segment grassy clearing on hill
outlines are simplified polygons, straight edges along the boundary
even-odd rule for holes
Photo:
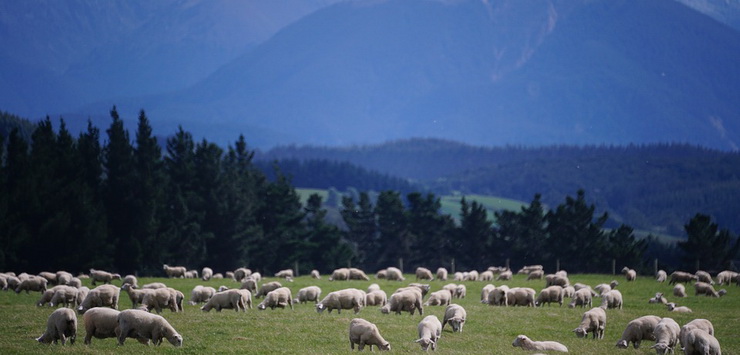
[[[17,295],[12,292],[0,292],[0,354],[73,353],[109,354],[122,352],[196,354],[214,353],[307,354],[347,353],[350,349],[347,334],[349,321],[355,317],[361,317],[377,324],[382,334],[392,345],[392,352],[417,353],[421,351],[419,345],[413,342],[417,338],[416,327],[422,317],[418,315],[382,315],[376,307],[365,308],[357,316],[350,311],[317,314],[312,304],[295,305],[295,309],[258,311],[253,309],[241,314],[230,310],[206,313],[199,310],[199,306],[186,305],[184,313],[172,313],[167,310],[161,314],[184,336],[184,347],[175,348],[165,341],[161,347],[146,347],[128,339],[123,348],[118,348],[115,339],[93,339],[91,346],[84,346],[84,326],[79,316],[77,343],[70,347],[39,345],[34,339],[43,333],[51,307],[35,307],[39,293]],[[453,301],[462,305],[467,309],[468,317],[463,333],[451,333],[449,326],[445,327],[436,354],[525,354],[521,349],[512,347],[511,343],[518,334],[525,334],[535,340],[555,340],[564,344],[574,354],[652,354],[650,341],[644,342],[640,349],[619,350],[614,347],[628,321],[643,315],[652,314],[663,317],[670,316],[681,325],[695,318],[707,318],[713,322],[724,354],[740,354],[740,339],[736,335],[740,318],[740,288],[727,285],[728,295],[718,299],[693,295],[693,287],[687,286],[690,296],[684,299],[672,298],[672,286],[644,277],[628,284],[622,276],[600,275],[571,275],[571,283],[579,282],[592,285],[617,279],[625,300],[624,310],[607,310],[606,334],[604,340],[578,339],[572,331],[580,322],[584,309],[553,306],[538,308],[510,307],[493,307],[479,303],[481,289],[487,282],[466,282],[467,298]],[[326,275],[319,281],[304,276],[296,278],[294,282],[283,282],[295,295],[300,288],[310,285],[321,286],[324,295],[331,291],[351,287],[365,289],[375,281],[390,295],[396,288],[413,281],[413,276],[407,275],[407,282],[394,282],[382,280],[329,282]],[[191,289],[197,284],[237,287],[237,283],[229,280],[204,281],[189,279],[140,278],[139,284],[160,281],[184,292],[188,300]],[[694,309],[693,314],[670,314],[663,305],[648,304],[647,300],[656,292],[664,292],[669,300]],[[511,282],[494,281],[493,285],[526,286],[538,291],[544,287],[544,281],[526,281],[524,276],[516,274]],[[428,306],[424,310],[425,315],[434,314],[442,320],[445,308]],[[131,304],[127,294],[123,293],[119,304],[121,309],[130,308]],[[448,282],[432,281],[432,290],[438,290]]]

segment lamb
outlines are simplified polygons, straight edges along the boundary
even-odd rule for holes
[[[530,339],[525,335],[518,335],[512,344],[515,347],[520,347],[525,350],[532,351],[551,351],[568,352],[567,347],[560,343],[553,341],[534,341]]]
[[[387,351],[391,350],[391,346],[381,335],[376,325],[360,318],[355,318],[351,320],[349,327],[349,338],[351,350],[353,350],[356,343],[358,346],[358,350],[362,351],[365,345],[369,345],[372,352],[374,344],[380,351]]]
[[[431,293],[429,299],[423,304],[426,306],[445,306],[449,305],[451,301],[451,297],[450,293],[446,290],[440,290]]]
[[[625,276],[627,281],[633,281],[635,280],[637,275],[635,270],[633,269],[631,269],[625,266],[621,271]]]
[[[90,269],[90,276],[93,287],[96,285],[96,282],[102,282],[105,284],[111,283],[112,280],[120,280],[121,278],[120,274],[112,273],[105,271],[100,270]]]
[[[35,277],[30,277],[21,281],[15,289],[15,291],[17,294],[23,291],[25,291],[28,295],[29,291],[35,291],[43,293],[47,290],[47,286],[48,280],[42,277],[37,277],[33,276]]]
[[[387,304],[387,295],[384,291],[380,290],[376,290],[366,293],[365,306],[383,306]]]
[[[109,307],[114,309],[118,309],[118,302],[120,289],[113,285],[105,284],[100,286],[99,286],[90,291],[80,304],[77,311],[81,314],[83,314],[89,309],[95,307]]]
[[[217,291],[213,287],[198,285],[193,288],[191,292],[191,297],[188,303],[191,305],[196,305],[200,303],[204,303],[208,301]]]
[[[426,317],[419,323],[417,328],[419,337],[415,342],[420,344],[422,350],[427,351],[431,345],[432,350],[436,350],[438,340],[441,336],[442,326],[437,316],[431,315]]]
[[[712,335],[701,329],[691,329],[685,334],[684,341],[684,353],[688,355],[700,354],[713,355],[721,355],[721,348],[717,339]]]
[[[117,318],[119,327],[118,344],[123,345],[127,337],[142,338],[147,338],[151,340],[153,344],[158,345],[162,343],[164,337],[174,346],[179,347],[183,345],[183,338],[170,324],[166,319],[158,315],[153,314],[140,310],[129,309],[120,312]]]
[[[587,306],[592,307],[592,290],[588,288],[583,288],[576,291],[568,308],[573,308],[577,306],[581,306],[582,308]]]
[[[268,307],[274,310],[276,307],[283,308],[287,305],[293,310],[293,304],[291,291],[286,287],[281,287],[269,292],[268,292],[264,299],[257,307],[258,310],[264,310]],[[364,295],[362,298],[364,302]]]
[[[692,313],[692,311],[690,308],[683,306],[678,306],[677,307],[675,303],[667,303],[666,305],[668,309],[668,311],[682,313]]]
[[[349,280],[349,269],[347,268],[338,268],[340,269],[335,269],[329,279],[329,281],[340,281]]]
[[[127,275],[123,278],[122,283],[122,285],[127,283],[131,285],[132,288],[137,289],[139,288],[138,283],[138,279],[133,275]]]
[[[696,280],[702,282],[710,284],[710,285],[714,285],[714,282],[711,276],[708,272],[700,270],[697,270],[695,274]]]
[[[314,269],[315,270],[312,270],[310,274],[311,278],[316,279],[321,279],[321,277],[319,271]]]
[[[624,349],[628,347],[630,342],[632,342],[635,349],[639,348],[639,346],[642,340],[649,340],[654,341],[655,337],[653,332],[658,323],[660,322],[661,318],[653,315],[646,315],[633,320],[628,323],[620,339],[616,344],[616,347]]]
[[[174,266],[172,267],[164,263],[163,268],[168,278],[184,278],[187,270],[184,266]]]
[[[385,306],[381,307],[381,313],[387,314],[394,311],[396,314],[400,315],[402,311],[406,311],[413,315],[415,310],[419,310],[420,315],[423,315],[422,296],[419,290],[408,289],[392,294]]]
[[[705,282],[699,281],[698,281],[694,284],[695,290],[695,295],[699,295],[702,294],[707,296],[718,297],[722,296],[725,293],[719,293],[715,290],[711,284]]]
[[[403,281],[405,280],[400,269],[393,267],[388,267],[386,270],[386,276],[387,280],[394,281]]]
[[[462,284],[460,284],[456,286],[454,296],[459,299],[461,298],[465,298],[466,294],[466,286]]]
[[[132,303],[132,308],[137,308],[137,305],[142,303],[145,295],[153,291],[152,289],[135,289],[131,283],[125,283],[121,286],[121,290],[127,292]]]
[[[507,306],[520,306],[535,307],[535,298],[536,290],[529,288],[525,288],[518,287],[510,289],[507,293]]]
[[[321,288],[317,286],[309,286],[300,289],[297,294],[296,299],[293,300],[294,302],[301,303],[311,302],[318,303],[322,292]]]
[[[680,326],[672,318],[664,317],[656,326],[653,333],[657,343],[650,348],[656,349],[657,354],[664,354],[667,352],[674,353],[675,344],[677,344],[680,331]]]
[[[695,329],[700,329],[711,335],[714,335],[714,329],[713,325],[709,320],[705,319],[695,319],[681,327],[679,335],[679,341],[682,348],[685,348],[687,344],[687,340],[686,337],[689,331]]]
[[[209,281],[213,276],[213,270],[209,267],[203,267],[201,271],[201,279],[204,281]]]
[[[291,269],[286,269],[282,270],[278,271],[280,272],[275,273],[275,277],[280,278],[293,278],[294,276],[293,270]]]
[[[248,278],[242,279],[244,280],[242,283],[240,288],[243,289],[249,290],[251,293],[255,293],[256,295],[257,289],[257,284],[256,280],[255,280],[250,277],[246,277]]]
[[[247,277],[251,276],[253,272],[249,269],[244,267],[240,267],[233,271],[232,274],[231,279],[232,277],[235,281],[240,282]]]
[[[534,270],[530,272],[529,272],[527,277],[526,279],[527,281],[532,280],[541,280],[544,276],[544,271],[542,270]]]
[[[648,303],[656,303],[667,304],[668,302],[666,298],[664,297],[663,293],[657,292],[654,297],[648,300]]]
[[[271,282],[263,284],[255,295],[254,297],[256,298],[260,298],[265,296],[270,292],[279,288],[283,287],[279,282],[273,281],[275,282]]]
[[[617,290],[611,290],[602,296],[602,301],[600,307],[603,309],[622,309],[623,303],[623,298],[621,292]]]
[[[678,271],[674,271],[670,276],[669,284],[674,284],[679,282],[684,283],[689,283],[695,280],[696,278],[694,275],[686,272]]]
[[[488,269],[480,274],[479,280],[482,281],[493,281],[494,277],[494,273]]]
[[[508,304],[507,294],[509,290],[509,287],[505,285],[501,285],[494,290],[489,294],[489,299],[488,304],[494,306],[507,306]]]
[[[237,290],[224,290],[226,291],[217,292],[201,307],[201,311],[208,312],[212,309],[216,309],[217,312],[221,312],[222,309],[234,309],[237,313],[240,310],[246,310],[245,302],[242,294]]]
[[[656,281],[661,283],[666,281],[667,279],[667,273],[663,270],[658,270],[656,274]]]
[[[341,309],[353,309],[355,314],[359,313],[364,306],[365,302],[366,294],[360,290],[353,288],[346,289],[335,291],[328,294],[319,302],[315,305],[317,313],[322,313],[326,308],[330,314],[333,309],[337,309],[337,312],[341,314]]]
[[[535,301],[535,306],[543,306],[546,302],[549,307],[552,302],[557,302],[561,307],[563,303],[563,288],[559,286],[551,286],[541,290]]]
[[[443,267],[439,267],[437,270],[436,275],[437,280],[446,281],[448,276],[448,272],[447,269]]]
[[[489,296],[491,291],[495,290],[495,286],[492,284],[488,284],[482,288],[481,295],[481,303],[485,303],[484,304],[488,303]]]
[[[51,307],[54,307],[61,303],[65,308],[70,306],[73,308],[77,306],[81,300],[77,298],[79,294],[79,289],[75,288],[71,286],[64,285],[54,286],[55,290],[49,303]]]
[[[166,306],[173,312],[178,312],[177,302],[173,293],[167,288],[161,288],[159,289],[151,290],[145,294],[141,304],[146,307],[147,310],[151,312],[153,308],[157,313],[161,313],[162,309]]]
[[[444,316],[442,324],[442,330],[445,325],[449,323],[452,328],[452,332],[462,332],[464,324],[466,320],[466,310],[461,306],[457,304],[451,304],[446,307]]]
[[[588,333],[592,332],[594,339],[603,339],[605,330],[606,320],[606,312],[601,307],[595,307],[583,313],[582,321],[578,327],[573,330],[577,337],[582,338],[587,337]]]
[[[673,289],[673,295],[677,297],[687,297],[687,296],[684,285],[679,283],[675,285]]]
[[[90,345],[93,337],[100,339],[109,338],[118,338],[119,331],[117,318],[120,312],[111,308],[101,307],[96,307],[87,311],[83,316],[83,321],[86,332],[84,344]],[[141,343],[147,345],[149,344],[149,338],[136,338]]]
[[[361,270],[356,268],[349,268],[349,279],[352,280],[356,280],[369,281],[369,278],[364,271]]]
[[[429,269],[422,267],[417,267],[416,271],[415,272],[416,280],[425,280],[432,281],[434,278],[432,273]]]
[[[77,332],[77,318],[73,310],[66,308],[60,308],[51,313],[47,320],[47,327],[45,332],[40,337],[36,339],[39,343],[48,344],[52,343],[57,344],[60,339],[63,345],[66,345],[67,338],[71,342],[69,343],[74,344]]]

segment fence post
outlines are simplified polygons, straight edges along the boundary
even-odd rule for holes
[[[612,275],[616,275],[616,259],[612,259]]]
[[[298,264],[297,260],[294,265],[295,272],[295,276],[298,277],[299,275],[299,271]]]
[[[658,260],[656,257],[654,260],[654,276],[657,276],[658,268]]]
[[[510,265],[510,260],[511,259],[507,258],[505,263],[505,267],[509,270],[511,270]]]
[[[403,274],[403,258],[399,258],[399,268]]]
[[[560,258],[556,259],[556,272],[560,271],[560,259],[558,259]]]
[[[454,274],[455,272],[455,260],[453,257],[451,260],[451,273]]]

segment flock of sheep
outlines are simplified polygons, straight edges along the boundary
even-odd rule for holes
[[[0,285],[3,290],[9,290],[42,293],[37,305],[65,306],[54,311],[48,318],[46,331],[37,339],[40,343],[75,342],[77,331],[77,316],[72,308],[81,313],[86,333],[84,343],[90,344],[92,338],[117,338],[119,346],[131,337],[143,344],[161,344],[164,338],[175,346],[182,346],[183,338],[165,318],[151,312],[161,313],[165,309],[175,312],[183,312],[184,293],[158,282],[138,286],[137,277],[130,275],[123,278],[118,274],[91,269],[89,274],[76,277],[65,271],[55,273],[43,272],[38,275],[0,273]],[[191,291],[189,304],[202,304],[201,311],[229,309],[244,311],[253,307],[252,297],[264,299],[255,307],[260,310],[291,307],[297,303],[314,302],[317,313],[350,310],[357,314],[365,307],[378,306],[383,314],[409,312],[423,314],[425,306],[446,306],[443,321],[430,314],[419,322],[417,343],[425,350],[436,349],[444,326],[449,325],[453,332],[462,332],[467,316],[466,310],[452,300],[467,297],[465,283],[449,283],[439,290],[430,293],[430,285],[418,282],[448,279],[448,271],[440,267],[435,274],[423,267],[416,268],[416,281],[398,289],[389,297],[375,282],[365,290],[348,288],[328,293],[322,298],[322,290],[317,286],[303,287],[293,296],[292,291],[277,281],[263,283],[259,273],[243,268],[221,275],[206,267],[199,272],[179,266],[174,267],[164,264],[163,269],[170,278],[233,279],[241,284],[240,289],[218,288],[198,285]],[[583,314],[581,322],[573,331],[578,338],[585,338],[591,332],[594,339],[603,339],[608,309],[622,309],[623,299],[616,280],[594,286],[579,283],[571,284],[565,271],[545,275],[541,265],[523,267],[518,273],[527,275],[527,280],[545,279],[545,288],[538,293],[533,288],[486,284],[481,291],[481,302],[493,306],[518,306],[535,307],[556,303],[562,306],[566,297],[571,299],[568,307],[589,308]],[[659,354],[672,353],[678,344],[685,354],[722,354],[711,321],[704,319],[695,319],[682,326],[671,318],[646,315],[630,321],[616,344],[617,348],[639,347],[643,340],[656,341],[652,348]],[[726,294],[726,290],[715,291],[713,278],[707,272],[699,271],[694,274],[677,271],[668,276],[662,269],[656,276],[656,281],[674,284],[673,297],[687,297],[684,284],[694,282],[695,294],[716,297]],[[391,345],[382,336],[376,325],[360,318],[355,318],[350,321],[348,334],[351,350],[357,344],[360,351],[366,346],[390,351]],[[512,271],[501,267],[492,267],[483,272],[472,271],[452,274],[452,282],[512,280]],[[564,345],[554,341],[534,341],[520,334],[511,345],[531,351],[569,351]],[[371,281],[364,271],[354,268],[340,268],[331,273],[330,281],[355,280]],[[400,269],[390,267],[376,273],[376,279],[406,281]],[[669,302],[661,292],[647,302],[664,304],[672,312],[692,312],[688,308]],[[731,270],[717,274],[717,284],[740,283],[740,276]],[[121,290],[128,295],[133,309],[117,311]],[[293,277],[292,270],[282,270],[274,275],[291,282]],[[636,272],[626,267],[622,271],[628,282],[636,279]],[[82,286],[81,277],[89,277],[92,285],[103,283],[91,290]],[[322,276],[314,269],[310,275],[318,280]],[[596,297],[601,299],[598,308],[591,305]],[[121,288],[111,284],[112,280],[121,280]]]

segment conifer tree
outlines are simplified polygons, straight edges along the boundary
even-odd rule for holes
[[[439,198],[430,193],[423,195],[419,192],[407,194],[408,207],[406,212],[408,223],[410,241],[412,245],[408,262],[412,270],[416,266],[442,265],[450,256],[448,242],[449,236],[455,233],[454,222],[450,216],[440,213],[441,203]]]
[[[314,268],[324,272],[330,272],[335,269],[341,267],[347,267],[353,256],[352,250],[347,242],[343,240],[341,232],[337,226],[329,224],[325,221],[327,210],[322,207],[322,198],[317,194],[310,195],[305,208],[307,233],[305,250],[299,250],[299,259],[302,263],[301,269],[310,270],[310,268]]]
[[[457,251],[456,256],[457,264],[462,268],[469,269],[484,268],[492,262],[492,255],[493,235],[492,222],[488,219],[487,212],[484,206],[475,201],[468,203],[466,199],[462,197],[461,201],[460,218],[460,226],[457,230],[457,237],[454,245],[451,249]]]
[[[0,231],[0,240],[3,240],[6,267],[12,267],[28,269],[29,262],[21,252],[25,245],[29,244],[32,236],[28,223],[32,213],[30,202],[33,193],[31,173],[31,167],[28,144],[21,135],[18,129],[14,129],[9,133],[4,166],[5,176],[4,187],[7,192],[6,199],[8,208],[7,210],[5,230]]]
[[[352,195],[342,196],[342,208],[341,213],[343,220],[347,226],[347,230],[344,237],[351,243],[354,257],[353,262],[359,266],[365,268],[375,265],[370,256],[377,255],[381,252],[378,237],[376,218],[369,196],[367,192],[358,193],[358,202],[356,205]]]
[[[405,209],[399,193],[395,191],[386,190],[380,193],[375,207],[379,236],[379,254],[376,254],[375,267],[372,269],[379,269],[391,266],[398,266],[401,258],[408,261],[411,254],[411,248],[412,246],[408,230],[405,215]]]
[[[702,214],[697,214],[684,226],[687,236],[687,240],[678,243],[678,247],[683,253],[684,268],[688,270],[705,270],[718,272],[724,269],[729,269],[731,261],[737,256],[740,245],[740,239],[733,237],[727,229],[720,229],[716,223],[712,222],[710,216]]]

